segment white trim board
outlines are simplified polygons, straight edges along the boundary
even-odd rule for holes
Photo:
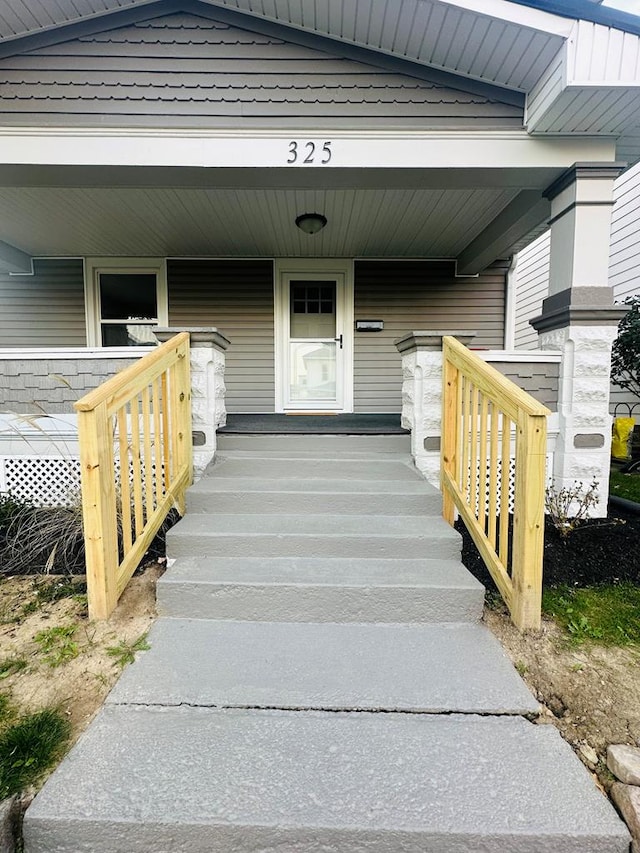
[[[13,128],[0,131],[1,163],[19,165],[177,166],[215,168],[280,168],[290,172],[318,169],[327,172],[337,168],[478,168],[533,167],[565,169],[580,161],[609,162],[615,160],[615,141],[609,138],[567,137],[532,137],[525,131],[444,132],[440,131],[366,131],[324,130],[320,131],[272,130],[183,131],[115,129],[111,130],[47,128]],[[321,152],[325,142],[331,142],[331,160],[324,164],[321,156],[306,165],[301,157],[289,165],[289,143],[294,140],[302,144],[313,141]]]
[[[150,273],[156,275],[156,290],[158,315],[156,324],[163,328],[169,326],[168,311],[168,294],[166,258],[162,257],[88,257],[84,258],[85,317],[87,340],[90,347],[100,347],[102,338],[98,277],[100,273]]]
[[[324,259],[320,258],[293,258],[291,259],[276,259],[274,265],[274,294],[275,388],[275,413],[293,411],[303,407],[286,407],[285,373],[287,364],[288,328],[288,316],[289,308],[287,283],[289,278],[298,275],[302,277],[313,275],[321,276],[339,275],[343,281],[343,298],[340,312],[341,318],[341,327],[335,331],[343,336],[343,348],[342,352],[344,365],[343,386],[343,404],[341,408],[331,410],[337,412],[348,413],[353,411],[354,381],[353,375],[354,349],[354,270],[353,259],[339,258]],[[314,411],[319,409],[314,405]]]

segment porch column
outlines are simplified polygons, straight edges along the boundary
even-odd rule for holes
[[[552,474],[555,490],[573,486],[576,481],[583,481],[585,488],[594,480],[598,482],[600,502],[592,512],[593,517],[606,517],[610,459],[611,417],[609,412],[611,349],[617,334],[617,325],[627,309],[613,304],[613,294],[608,278],[611,213],[613,202],[613,184],[621,169],[619,165],[577,164],[547,189],[546,195],[551,201],[551,239],[549,295],[543,302],[542,314],[529,322],[538,331],[540,348],[561,352],[558,407],[559,429]]]
[[[198,480],[214,457],[216,448],[216,429],[225,425],[226,421],[224,372],[225,368],[225,352],[230,342],[214,327],[171,327],[154,329],[154,333],[161,343],[183,331],[190,332],[190,361],[191,377],[194,480]]]
[[[456,331],[414,331],[394,342],[402,357],[402,409],[401,426],[411,431],[411,452],[416,466],[429,482],[440,490],[440,448],[443,388],[442,367],[442,338],[448,335],[455,337],[465,346],[475,337],[475,333]]]

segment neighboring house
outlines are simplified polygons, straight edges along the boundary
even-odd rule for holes
[[[71,401],[105,374],[104,356],[126,362],[152,339],[152,326],[216,326],[230,341],[226,370],[227,409],[231,412],[317,411],[400,412],[402,372],[395,341],[414,329],[473,331],[475,348],[504,350],[509,259],[552,223],[563,252],[551,255],[551,302],[542,310],[545,345],[561,354],[580,324],[585,289],[599,289],[588,322],[610,327],[616,317],[601,260],[608,244],[611,188],[624,163],[640,159],[638,58],[640,54],[640,18],[576,0],[563,12],[554,0],[496,0],[486,7],[468,0],[283,0],[274,4],[248,0],[103,0],[54,5],[37,0],[0,0],[0,271],[1,409],[71,411]],[[359,331],[362,320],[382,320],[380,331]],[[312,366],[314,347],[323,356]]]
[[[612,214],[609,267],[609,281],[615,302],[622,303],[629,297],[640,295],[640,165],[636,164],[621,174],[614,184],[614,205]],[[528,321],[540,314],[543,300],[548,295],[550,262],[550,232],[546,231],[517,255],[513,280],[514,295],[511,303],[513,314],[512,322],[513,340],[507,342],[507,347],[522,350],[536,350],[539,346],[538,335]],[[611,390],[611,410],[628,415],[628,405],[635,406],[636,419],[640,421],[640,399],[613,384]]]

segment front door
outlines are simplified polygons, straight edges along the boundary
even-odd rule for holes
[[[280,327],[280,343],[277,370],[279,378],[279,411],[343,412],[350,410],[351,324],[347,327],[348,304],[349,300],[347,276],[344,271],[336,269],[307,269],[299,262],[297,268],[283,269],[279,277],[279,292],[277,300],[277,323]]]

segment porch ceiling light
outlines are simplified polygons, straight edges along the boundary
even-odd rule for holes
[[[296,226],[301,229],[304,233],[311,235],[315,234],[322,230],[327,225],[327,218],[323,215],[316,213],[305,213],[297,217],[295,221]]]

